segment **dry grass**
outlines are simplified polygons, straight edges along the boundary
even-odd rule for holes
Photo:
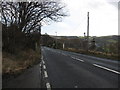
[[[24,70],[32,66],[40,61],[40,55],[41,54],[37,53],[31,49],[24,51],[22,51],[20,52],[15,55],[12,55],[8,53],[4,52],[3,53],[2,70],[3,75],[5,74],[9,74],[13,73],[11,74],[19,73]]]
[[[90,55],[103,58],[111,59],[118,60],[118,54],[108,53],[101,52],[89,50],[88,52],[84,50],[80,49],[82,50],[79,49],[69,48],[65,49],[64,50],[78,53]]]

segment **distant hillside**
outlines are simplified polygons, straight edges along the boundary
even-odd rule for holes
[[[50,35],[50,37],[57,39],[64,39],[62,38],[71,39],[78,39],[80,37],[74,36],[54,36]]]
[[[98,47],[104,48],[102,47],[108,46],[112,44],[115,44],[115,46],[117,42],[118,44],[118,39],[120,39],[120,36],[116,35],[111,35],[113,36],[101,36],[99,37],[95,36],[89,37],[90,43],[93,39],[94,37],[97,48]],[[54,39],[58,39],[58,41],[61,40],[59,41],[64,40],[65,43],[68,43],[72,45],[72,44],[76,44],[78,45],[75,47],[80,48],[80,45],[77,44],[81,44],[79,43],[83,44],[82,43],[85,39],[85,37],[81,36],[77,37],[79,36],[57,36],[49,35],[49,37]]]
[[[112,36],[104,36],[98,37],[94,37],[96,42],[96,44],[99,44],[97,45],[101,46],[114,43],[118,42],[118,37],[120,40],[120,36],[114,35]],[[93,38],[92,36],[91,38]]]
[[[47,46],[53,48],[61,49],[69,51],[71,51],[79,53],[87,54],[96,56],[105,58],[118,59],[118,56],[120,53],[118,53],[118,48],[120,48],[120,46],[118,40],[120,40],[120,36],[115,35],[111,36],[103,36],[99,37],[95,36],[89,37],[89,46],[87,46],[88,44],[87,45],[87,41],[86,37],[80,36],[79,37],[75,36],[56,36],[46,35],[42,35],[42,44],[43,46]],[[86,52],[86,48],[87,48],[89,47],[89,52]],[[64,49],[63,47],[64,44]]]
[[[103,43],[104,44],[108,43],[106,44],[115,43],[118,41],[118,37],[120,40],[120,36],[116,35],[112,35],[114,36],[104,36],[98,37],[96,36],[90,37],[90,42],[94,37],[96,42],[96,43],[100,45],[100,47]],[[84,37],[82,36],[77,37],[79,36],[51,36],[50,34],[50,37],[57,39],[64,39],[62,38],[67,39],[84,39]]]

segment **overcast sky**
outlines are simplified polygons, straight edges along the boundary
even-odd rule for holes
[[[46,33],[50,35],[56,35],[55,31],[56,33],[57,31],[57,35],[60,36],[81,36],[85,35],[82,33],[87,32],[87,13],[89,10],[90,14],[90,26],[89,28],[90,32],[90,36],[99,36],[114,35],[118,35],[118,1],[120,0],[62,0],[67,6],[66,8],[68,9],[70,16],[68,17],[63,18],[63,20],[62,22],[54,23],[49,24],[51,25],[43,26],[42,29],[42,34]]]

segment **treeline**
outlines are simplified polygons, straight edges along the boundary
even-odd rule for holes
[[[119,40],[119,36],[114,36],[98,37],[90,37],[89,39],[89,43],[88,43],[86,38],[84,37],[72,37],[70,38],[66,36],[67,37],[63,36],[57,36],[59,37],[54,36],[50,36],[46,34],[47,35],[42,35],[42,45],[47,46],[53,48],[61,49],[69,51],[71,51],[79,53],[87,54],[96,56],[101,57],[113,59],[117,59],[118,60],[120,52],[119,53],[120,44]]]
[[[42,35],[42,45],[44,45],[50,47],[61,49],[66,48],[70,48],[81,49],[85,49],[86,51],[87,47],[87,42],[88,44],[87,40],[79,38],[74,38],[60,37],[61,38],[54,36],[53,37],[48,35],[49,34],[44,34],[46,35]],[[94,40],[91,40],[91,44],[89,48],[91,49],[95,49],[95,44]]]
[[[42,46],[46,46],[52,48],[62,49],[62,42],[61,41],[54,38],[53,38],[47,34],[45,34],[41,36],[41,42]]]
[[[1,7],[1,20],[0,22],[2,23],[3,45],[3,50],[10,53],[16,53],[16,50],[20,49],[21,50],[28,48],[32,48],[34,51],[37,45],[38,49],[40,49],[40,42],[41,29],[42,25],[46,23],[46,24],[51,22],[52,21],[56,21],[54,22],[61,21],[62,19],[62,17],[67,16],[63,9],[64,9],[65,6],[60,1],[54,0],[44,0],[40,2],[2,2],[0,3]]]

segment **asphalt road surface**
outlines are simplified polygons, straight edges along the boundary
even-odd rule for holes
[[[64,51],[56,49],[52,49],[47,47],[42,47],[43,61],[43,67],[46,71],[45,70],[44,74],[48,81],[47,80],[46,86],[52,88],[118,88],[119,79],[118,76],[120,75],[120,71],[118,67],[120,63],[118,61],[105,59],[95,57],[86,55],[79,54],[71,52]]]

